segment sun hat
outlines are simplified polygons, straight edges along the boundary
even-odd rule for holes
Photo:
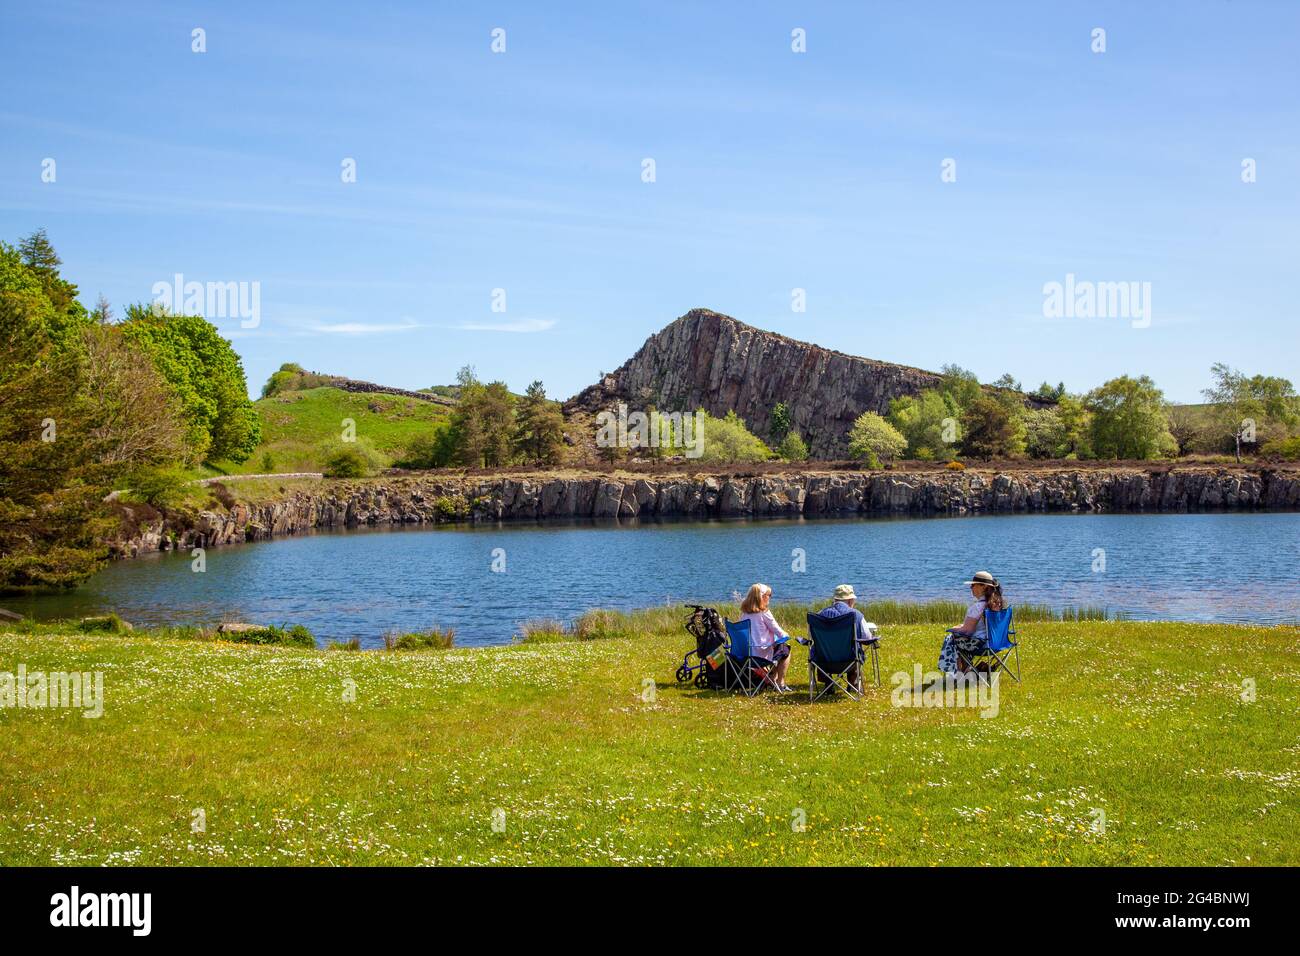
[[[856,600],[856,595],[852,586],[848,584],[841,584],[834,589],[833,598],[837,601]]]
[[[978,584],[992,586],[996,586],[997,582],[993,575],[987,571],[978,571],[973,575],[973,579],[964,582],[965,584],[970,585]]]

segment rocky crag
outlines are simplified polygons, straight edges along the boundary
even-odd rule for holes
[[[1186,512],[1228,510],[1300,510],[1300,471],[1153,468],[1149,469],[1069,470],[1004,473],[989,471],[914,473],[868,472],[806,473],[751,476],[719,475],[640,476],[624,473],[585,476],[509,475],[491,477],[409,476],[358,481],[329,481],[258,504],[235,503],[227,510],[148,517],[113,547],[119,557],[174,548],[210,547],[329,529],[365,526],[550,519],[652,520],[657,518],[802,517],[869,515],[913,516],[1069,512]]]
[[[792,427],[807,440],[812,458],[824,460],[846,458],[848,428],[864,410],[885,414],[892,399],[936,386],[942,378],[938,373],[841,353],[749,326],[731,317],[705,309],[693,309],[650,337],[625,365],[565,403],[566,414],[593,415],[623,402],[636,410],[651,404],[663,411],[703,409],[716,416],[734,409],[757,436],[772,442],[771,411],[782,401],[789,409]]]

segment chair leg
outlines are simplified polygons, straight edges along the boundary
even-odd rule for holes
[[[815,667],[810,661],[809,666],[809,703],[813,702],[815,699],[814,695],[815,687]]]

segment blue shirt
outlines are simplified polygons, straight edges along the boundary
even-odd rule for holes
[[[827,619],[834,619],[847,614],[854,614],[856,621],[856,640],[863,642],[874,640],[874,638],[867,628],[865,619],[861,612],[841,601],[835,601],[832,605],[818,612],[818,616]]]

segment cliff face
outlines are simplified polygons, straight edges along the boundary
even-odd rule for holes
[[[318,492],[294,492],[280,500],[253,506],[238,503],[229,513],[201,512],[196,519],[170,515],[145,525],[137,535],[114,546],[118,557],[173,548],[207,547],[328,529],[367,525],[434,524],[455,521],[535,520],[544,518],[649,519],[660,517],[799,517],[869,515],[945,515],[1046,512],[1186,512],[1220,510],[1300,510],[1300,473],[1201,469],[1173,471],[1116,469],[1109,471],[1061,471],[1018,474],[974,473],[892,474],[888,472],[771,475],[758,477],[597,475],[588,477],[506,476],[483,478],[402,477],[371,482],[322,483]]]
[[[621,368],[566,402],[565,411],[593,414],[625,401],[635,411],[649,403],[664,411],[703,409],[716,416],[734,409],[760,438],[771,441],[771,412],[778,402],[785,402],[790,412],[792,427],[805,437],[813,459],[841,459],[847,454],[847,434],[854,419],[865,410],[885,414],[892,398],[915,394],[940,382],[938,373],[839,353],[752,327],[731,317],[703,309],[694,309],[655,334]]]

